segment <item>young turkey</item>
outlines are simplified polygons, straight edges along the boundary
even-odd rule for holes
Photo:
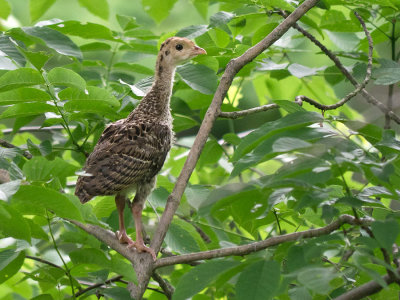
[[[106,127],[93,151],[89,156],[83,169],[86,174],[78,178],[75,194],[79,197],[81,203],[86,203],[97,195],[115,195],[115,201],[119,217],[119,230],[115,233],[121,243],[127,243],[129,247],[134,247],[140,252],[144,251],[150,253],[155,261],[156,257],[154,250],[144,245],[142,234],[142,226],[141,217],[144,204],[155,185],[157,174],[160,170],[170,149],[173,138],[172,125],[172,117],[170,111],[170,99],[176,65],[201,54],[206,54],[205,50],[195,45],[195,43],[185,38],[172,37],[162,43],[157,59],[155,73],[155,80],[150,90],[128,117],[111,124]],[[136,233],[136,241],[132,241],[128,236],[125,229],[123,213],[126,201],[129,203],[135,221]],[[135,196],[131,204],[126,196],[133,188],[137,189]]]

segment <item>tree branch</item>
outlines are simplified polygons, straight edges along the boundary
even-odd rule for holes
[[[306,0],[289,16],[266,37],[254,46],[248,49],[244,54],[237,58],[233,59],[229,62],[221,79],[218,87],[211,104],[204,118],[191,150],[172,192],[168,198],[165,210],[158,226],[154,237],[151,246],[157,253],[160,248],[173,217],[179,205],[180,200],[206,141],[213,125],[216,119],[220,114],[220,107],[235,76],[241,69],[269,47],[285,33],[309,10],[319,2],[319,0]]]
[[[22,154],[25,158],[30,159],[32,158],[32,154],[30,152],[26,151],[24,151],[20,149],[16,146],[10,143],[3,139],[0,139],[0,146],[1,146],[5,148],[14,148],[19,149],[22,153]]]
[[[240,117],[243,117],[252,114],[265,111],[271,110],[279,107],[280,106],[274,103],[273,104],[269,104],[244,110],[229,112],[220,112],[219,117],[223,118],[236,119]]]
[[[172,299],[172,296],[174,292],[174,288],[169,282],[165,280],[155,271],[153,271],[152,278],[156,281],[157,281],[160,287],[161,287],[164,292],[164,293],[169,300]]]
[[[236,256],[240,256],[245,255],[287,242],[294,241],[304,238],[311,238],[329,234],[338,229],[344,224],[359,225],[367,225],[371,223],[373,219],[367,218],[358,219],[349,215],[341,215],[337,220],[326,226],[319,228],[272,237],[265,240],[244,245],[220,249],[213,250],[194,253],[158,259],[154,264],[154,268],[158,268],[181,263],[187,263],[206,259],[210,259],[235,255]]]
[[[360,286],[345,293],[340,296],[335,298],[334,300],[357,300],[379,292],[379,291],[383,289],[383,288],[380,284],[373,280],[367,283]],[[394,280],[388,275],[386,275],[381,278],[388,284],[388,285],[394,283]]]
[[[301,105],[303,101],[307,102],[312,105],[324,111],[336,109],[341,106],[342,106],[351,99],[355,96],[362,90],[364,89],[366,85],[369,81],[371,77],[372,69],[373,42],[370,34],[364,22],[357,12],[353,12],[361,24],[366,35],[368,42],[369,47],[368,56],[368,62],[366,74],[364,81],[360,85],[354,80],[353,84],[356,86],[356,89],[350,93],[345,97],[335,104],[329,105],[324,105],[318,102],[303,95],[296,97],[296,101]]]
[[[113,232],[107,230],[95,225],[89,224],[83,224],[78,221],[69,219],[67,220],[83,230],[92,235],[119,253],[127,259],[133,264],[135,260],[135,254],[138,252],[133,248],[129,248],[125,245],[120,243]]]
[[[75,297],[78,297],[91,290],[101,287],[106,284],[109,284],[113,282],[119,281],[121,280],[123,276],[122,275],[118,275],[103,282],[95,284],[92,285],[75,293]]]
[[[342,64],[336,55],[328,49],[311,34],[303,28],[297,24],[295,24],[292,26],[306,37],[318,47],[333,61],[336,66],[349,81],[355,86],[359,85],[356,80]],[[398,124],[400,124],[400,117],[395,114],[394,112],[373,96],[364,88],[359,93],[365,98],[367,102],[376,106],[386,115]],[[286,17],[286,14],[282,16]]]

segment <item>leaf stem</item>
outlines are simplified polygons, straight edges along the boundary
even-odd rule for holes
[[[74,288],[73,281],[70,271],[58,248],[57,244],[55,240],[51,226],[50,218],[48,212],[47,208],[46,210],[46,213],[49,231],[53,244],[54,247],[64,266],[66,275],[69,279],[71,287],[73,300],[74,299],[76,299],[75,294]]]

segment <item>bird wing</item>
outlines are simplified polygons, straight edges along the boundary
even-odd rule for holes
[[[169,126],[160,124],[148,123],[127,123],[122,120],[111,124],[105,129],[97,144],[87,160],[84,169],[87,175],[78,177],[76,192],[82,203],[88,201],[95,195],[113,195],[138,183],[148,182],[160,171],[171,146],[172,132]]]

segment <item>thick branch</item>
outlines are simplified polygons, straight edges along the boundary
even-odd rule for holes
[[[362,299],[367,296],[375,294],[384,288],[380,285],[380,284],[373,280],[367,283],[360,286],[347,292],[336,298],[333,300],[355,300]],[[388,285],[395,282],[394,281],[389,275],[386,275],[381,278],[388,284]]]
[[[331,105],[324,105],[316,101],[305,96],[296,96],[296,102],[302,103],[303,100],[318,108],[324,111],[336,109],[341,106],[342,106],[355,96],[362,90],[364,89],[366,85],[369,81],[371,77],[372,69],[373,42],[370,34],[366,27],[365,23],[356,11],[355,15],[361,24],[366,35],[368,41],[369,47],[368,58],[368,62],[366,74],[364,81],[360,85],[355,80],[352,82],[356,87],[356,89],[350,93],[345,97],[335,104]],[[337,59],[339,63],[341,62]]]
[[[341,63],[337,56],[330,51],[311,34],[303,28],[297,24],[294,24],[293,27],[300,32],[318,47],[334,62],[336,66],[353,85],[356,86],[358,85],[357,81]],[[395,114],[394,112],[373,96],[364,88],[359,92],[367,101],[367,102],[376,106],[386,115],[388,116],[394,121],[398,124],[400,124],[400,117]]]
[[[5,148],[15,148],[20,150],[18,147],[2,139],[0,139],[0,146],[4,147]],[[21,150],[23,155],[25,158],[30,159],[32,158],[32,154],[27,151],[25,151]]]
[[[271,110],[280,107],[276,104],[269,104],[265,105],[257,107],[244,110],[229,112],[221,112],[218,117],[233,119],[237,119],[237,118],[246,116],[252,114],[265,111]]]
[[[272,237],[265,240],[244,245],[201,252],[194,253],[158,259],[154,265],[154,268],[159,268],[165,266],[202,260],[235,255],[236,256],[240,256],[245,255],[287,242],[294,241],[304,238],[311,238],[326,235],[340,228],[340,226],[344,224],[361,225],[368,225],[373,220],[368,218],[358,219],[349,215],[343,215],[338,218],[339,219],[326,226],[316,229],[312,229],[304,231]]]
[[[317,4],[320,0],[308,0],[304,2],[289,16],[266,37],[239,57],[230,61],[227,66],[210,106],[205,116],[188,157],[171,194],[168,198],[167,204],[152,242],[151,247],[158,253],[163,240],[177,208],[188,181],[193,171],[216,118],[220,115],[220,109],[222,102],[225,97],[227,92],[231,85],[234,77],[246,64],[250,62],[269,47],[277,40],[310,9]]]
[[[92,235],[122,255],[126,258],[133,264],[135,260],[135,256],[137,252],[133,248],[129,248],[125,245],[120,243],[113,232],[91,224],[83,224],[75,220],[67,220],[74,224],[83,230]]]

